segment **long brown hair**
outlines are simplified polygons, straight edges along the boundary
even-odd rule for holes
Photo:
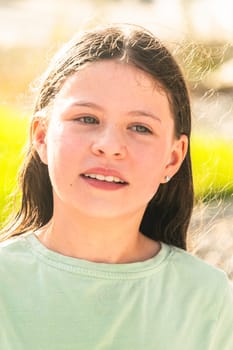
[[[87,31],[76,37],[70,42],[54,57],[44,77],[34,111],[34,115],[39,112],[49,107],[67,77],[78,71],[85,64],[102,60],[117,59],[137,67],[150,74],[167,94],[175,123],[175,132],[177,139],[184,133],[190,140],[191,124],[190,101],[184,78],[178,65],[169,51],[153,34],[141,27],[132,25],[109,26]],[[193,186],[190,153],[189,147],[186,156],[179,170],[173,178],[167,184],[161,184],[157,192],[148,204],[141,222],[140,230],[148,237],[185,249],[186,245],[186,234],[193,206]],[[13,236],[22,234],[30,230],[36,230],[48,223],[53,214],[53,195],[47,165],[43,164],[30,142],[19,180],[22,195],[20,209],[11,223],[3,232],[3,239]]]

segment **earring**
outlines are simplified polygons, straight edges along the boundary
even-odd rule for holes
[[[170,181],[171,177],[167,175],[165,177],[165,181],[166,183]]]

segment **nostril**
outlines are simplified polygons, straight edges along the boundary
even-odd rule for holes
[[[122,145],[116,144],[110,142],[107,144],[101,144],[101,142],[96,142],[91,145],[91,149],[94,154],[98,156],[104,156],[108,157],[121,158],[125,156],[126,152],[126,147]]]
[[[98,148],[93,148],[94,152],[97,154],[104,154],[105,153],[102,149]]]

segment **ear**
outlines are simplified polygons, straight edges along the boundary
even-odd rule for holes
[[[47,143],[46,139],[47,131],[47,123],[45,118],[43,117],[35,116],[32,122],[31,129],[31,134],[33,147],[37,152],[41,160],[44,164],[47,164]]]
[[[164,173],[164,175],[161,181],[161,183],[165,183],[169,181],[169,179],[173,177],[178,171],[187,153],[188,147],[188,138],[186,135],[182,134],[179,139],[175,140],[172,146],[170,158],[168,163],[165,168]]]

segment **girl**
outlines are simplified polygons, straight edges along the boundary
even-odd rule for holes
[[[185,252],[186,234],[193,206],[193,190],[189,143],[190,135],[190,104],[187,89],[180,70],[173,57],[157,38],[141,27],[122,25],[95,29],[76,37],[56,55],[46,73],[36,104],[31,125],[31,138],[26,160],[21,173],[22,200],[20,209],[11,225],[3,231],[0,253],[0,348],[5,350],[32,349],[99,349],[196,350],[229,350],[233,348],[233,293],[225,274]]]

